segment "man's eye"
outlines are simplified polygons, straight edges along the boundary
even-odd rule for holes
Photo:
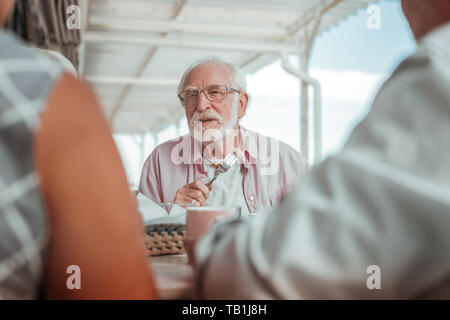
[[[195,93],[197,92],[188,92],[186,95],[187,98],[195,98],[197,94]]]
[[[212,89],[208,91],[209,96],[210,95],[219,96],[223,94],[224,93],[223,90],[219,89]]]

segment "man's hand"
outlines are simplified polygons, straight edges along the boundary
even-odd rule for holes
[[[202,206],[206,205],[206,202],[208,198],[210,190],[212,189],[212,185],[208,188],[202,181],[197,180],[189,184],[187,184],[177,191],[174,202],[180,206],[185,207],[189,205],[198,206]]]

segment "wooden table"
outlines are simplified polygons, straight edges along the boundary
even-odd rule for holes
[[[150,265],[152,266],[154,277],[155,277],[160,299],[166,300],[175,299],[194,299],[193,280],[193,269],[187,262],[187,254],[182,254],[180,255],[166,255],[150,257]]]

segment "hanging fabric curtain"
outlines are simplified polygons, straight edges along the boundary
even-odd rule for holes
[[[69,30],[66,24],[67,18],[67,8],[72,5],[78,5],[78,0],[17,0],[14,12],[6,24],[6,28],[12,30],[20,37],[39,48],[55,50],[63,54],[78,70],[78,47],[80,43],[80,30],[74,29]]]

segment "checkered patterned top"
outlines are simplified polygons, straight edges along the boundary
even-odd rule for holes
[[[47,228],[44,210],[37,187],[38,183],[33,167],[32,152],[33,129],[37,123],[39,114],[53,85],[61,73],[61,69],[46,58],[40,56],[32,49],[28,48],[9,34],[0,30],[0,299],[28,299],[37,298],[42,280],[43,256],[47,241]]]

